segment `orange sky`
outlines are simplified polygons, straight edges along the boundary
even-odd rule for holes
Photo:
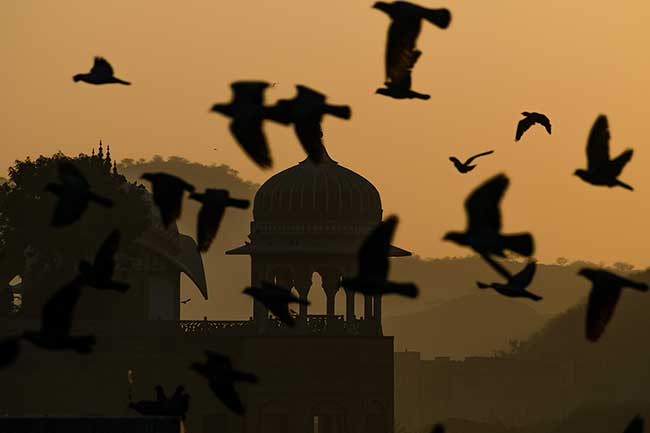
[[[440,240],[446,231],[465,227],[462,203],[469,192],[488,177],[504,170],[513,181],[503,203],[505,231],[529,230],[535,235],[539,259],[552,262],[559,256],[609,262],[623,260],[643,267],[650,265],[650,232],[647,228],[650,205],[650,152],[645,145],[650,132],[647,105],[650,100],[650,3],[638,0],[615,3],[601,0],[550,0],[543,3],[523,0],[421,2],[422,6],[451,8],[453,20],[445,32],[425,24],[417,45],[423,52],[413,76],[415,90],[433,95],[430,101],[396,101],[373,93],[383,80],[383,57],[388,17],[371,7],[373,1],[238,0],[229,3],[211,0],[167,1],[113,0],[109,2],[5,0],[1,9],[0,128],[0,165],[6,167],[16,159],[62,151],[72,155],[88,151],[101,137],[118,159],[178,155],[194,161],[232,165],[245,178],[259,182],[305,158],[291,129],[270,124],[266,127],[275,161],[274,170],[262,171],[246,158],[230,135],[225,118],[207,112],[212,103],[228,101],[232,80],[261,79],[279,83],[266,94],[268,102],[293,96],[297,82],[329,94],[331,103],[352,106],[352,120],[327,119],[324,123],[326,144],[333,159],[369,178],[381,192],[385,215],[395,212],[401,217],[396,243],[423,256],[465,255],[468,251]],[[599,113],[609,116],[613,154],[632,146],[636,153],[620,178],[636,188],[635,192],[589,186],[571,174],[585,165],[585,143],[590,128]],[[117,77],[134,82],[132,86],[92,86],[72,81],[71,76],[90,69],[93,55],[104,55],[114,66]],[[552,119],[553,136],[536,127],[520,142],[514,143],[515,126],[523,110],[544,112]],[[452,154],[462,158],[492,148],[496,153],[481,160],[478,169],[464,177],[456,173],[447,158]]]

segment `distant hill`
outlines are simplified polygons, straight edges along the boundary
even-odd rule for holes
[[[477,292],[444,302],[420,312],[383,319],[384,335],[396,335],[395,350],[409,350],[420,351],[422,358],[431,359],[437,356],[450,356],[454,358],[461,358],[467,355],[485,356],[493,355],[496,349],[506,349],[510,340],[522,340],[541,327],[546,319],[526,302],[503,297],[493,292]]]

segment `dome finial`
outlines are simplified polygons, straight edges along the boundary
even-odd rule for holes
[[[98,158],[101,160],[103,160],[103,151],[102,142],[100,138],[98,154]]]

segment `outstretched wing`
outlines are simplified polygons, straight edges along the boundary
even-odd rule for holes
[[[386,279],[388,275],[389,265],[388,258],[388,254],[393,236],[398,220],[397,216],[391,216],[373,229],[363,243],[359,251],[358,256],[359,267],[358,274],[362,277],[373,277],[381,279]]]
[[[231,88],[233,92],[233,103],[237,104],[241,103],[257,105],[261,107],[264,102],[264,92],[269,86],[269,82],[257,81],[239,81],[231,84]]]
[[[205,203],[199,212],[198,219],[198,231],[197,236],[199,251],[204,252],[208,250],[218,231],[225,209],[224,205],[217,205],[209,203]]]
[[[512,278],[515,280],[520,288],[523,289],[527,288],[530,284],[535,274],[536,268],[536,262],[532,261],[525,266],[526,267]]]
[[[518,123],[516,132],[515,141],[519,141],[520,139],[523,135],[535,122],[533,118],[529,116],[528,116],[523,119],[521,119]]]
[[[546,130],[548,134],[551,134],[551,124],[550,120],[546,115],[539,113],[535,113],[536,115],[536,122],[542,125]]]
[[[59,336],[67,336],[70,332],[74,307],[77,303],[81,293],[82,285],[82,279],[77,277],[56,292],[45,304],[42,311],[42,318],[41,333]]]
[[[509,180],[505,174],[499,174],[490,179],[476,189],[465,202],[465,208],[468,219],[468,231],[478,231],[487,230],[500,232],[501,226],[500,202],[509,184]]]
[[[59,170],[59,177],[64,186],[69,187],[77,191],[82,190],[89,189],[90,187],[86,179],[81,172],[73,163],[66,161],[61,161],[58,166]]]
[[[603,286],[595,281],[589,297],[587,309],[586,336],[588,340],[594,342],[598,340],[603,333],[607,325],[611,319],[621,294],[621,289],[618,287],[613,287]]]
[[[610,135],[607,117],[604,115],[600,115],[596,120],[590,132],[587,145],[587,152],[588,170],[591,171],[596,170],[601,166],[609,163],[609,145]]]
[[[248,115],[242,115],[234,118],[230,125],[230,130],[233,135],[247,155],[256,162],[256,164],[262,168],[268,168],[272,166],[272,161],[269,148],[266,137],[262,128],[262,120],[261,116],[256,116],[253,112]]]
[[[626,164],[630,161],[633,154],[633,149],[629,149],[623,152],[623,153],[613,160],[611,164],[613,173],[615,177],[618,177],[621,173]]]
[[[473,156],[466,160],[464,164],[467,165],[471,164],[473,160],[474,160],[479,157],[487,155],[494,153],[494,151],[492,150],[490,151],[484,152]]]
[[[115,259],[114,257],[119,247],[120,237],[120,232],[115,228],[104,241],[96,254],[94,262],[94,269],[99,276],[108,279],[112,277],[115,267]]]
[[[417,19],[401,19],[392,21],[388,33],[388,37],[386,49],[385,67],[387,85],[392,85],[406,90],[411,88],[411,71],[422,52],[415,49],[415,43],[420,30],[420,21],[418,17]]]
[[[112,67],[109,62],[105,59],[101,57],[94,57],[94,64],[91,70],[91,74],[105,76],[113,76],[114,72]]]

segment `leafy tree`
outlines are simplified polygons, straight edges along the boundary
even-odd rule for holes
[[[129,242],[145,230],[151,223],[150,206],[145,199],[146,191],[143,186],[128,183],[125,177],[111,171],[110,154],[104,160],[101,148],[98,156],[81,154],[75,158],[70,158],[59,152],[51,157],[41,156],[35,160],[16,161],[15,165],[9,169],[10,181],[0,185],[0,260],[0,283],[6,288],[10,280],[16,275],[21,275],[23,282],[23,299],[21,313],[30,316],[39,314],[43,301],[76,273],[80,259],[91,260],[108,233],[117,227],[122,233],[120,252],[128,250]],[[49,225],[58,198],[44,189],[48,182],[58,182],[58,163],[64,160],[72,162],[86,178],[94,192],[113,200],[116,205],[110,209],[91,203],[78,222],[67,227],[55,228]]]

